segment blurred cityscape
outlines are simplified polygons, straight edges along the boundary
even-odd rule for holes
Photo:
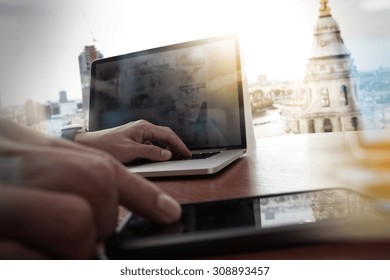
[[[89,100],[89,90],[91,63],[97,59],[103,58],[102,53],[97,50],[94,45],[84,47],[78,58],[81,83],[81,99],[77,100],[68,100],[67,93],[64,89],[58,92],[58,101],[49,101],[43,104],[34,101],[30,99],[26,101],[24,105],[2,108],[0,98],[0,117],[11,119],[19,123],[23,124],[50,135],[60,135],[62,126],[73,124],[81,124],[87,127]]]
[[[312,50],[307,65],[306,73],[304,79],[300,81],[274,81],[268,80],[266,75],[259,75],[257,81],[248,85],[251,106],[256,137],[262,137],[279,135],[287,133],[315,133],[390,128],[390,68],[385,66],[369,71],[358,71],[350,53],[341,35],[342,31],[333,17],[327,0],[320,1],[319,16],[314,25]],[[0,117],[11,119],[51,135],[59,135],[61,128],[65,125],[77,123],[87,126],[89,99],[90,67],[93,60],[103,58],[102,53],[93,46],[85,46],[79,57],[79,67],[81,82],[81,98],[77,100],[69,100],[65,90],[59,90],[58,95],[58,101],[48,101],[43,104],[30,99],[20,106],[3,107],[0,100]]]

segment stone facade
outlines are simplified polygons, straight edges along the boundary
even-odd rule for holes
[[[281,113],[282,129],[288,133],[314,133],[359,130],[362,125],[361,114],[365,109],[361,108],[357,109],[356,103],[358,99],[358,86],[357,71],[350,54],[343,41],[338,23],[335,21],[330,12],[328,1],[320,1],[321,5],[320,11],[320,15],[314,27],[312,51],[307,66],[305,79],[300,86],[300,90],[295,90],[288,96],[289,102],[284,101],[280,103]]]

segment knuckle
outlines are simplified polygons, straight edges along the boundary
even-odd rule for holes
[[[116,177],[116,165],[111,158],[108,157],[104,155],[103,156],[95,157],[95,160],[91,161],[89,168],[93,171],[90,174],[90,181],[94,184],[93,188],[95,195],[97,198],[106,200],[115,198],[116,192],[115,193]]]
[[[140,119],[134,122],[134,124],[138,126],[146,126],[150,124],[150,123],[143,119]]]
[[[162,153],[162,149],[158,147],[153,147],[152,152],[151,150],[151,154],[155,157],[154,158],[158,159],[160,158]]]
[[[164,129],[169,133],[170,133],[174,134],[173,130],[169,127],[165,126],[162,126],[163,130]]]
[[[91,162],[89,168],[90,168],[94,171],[94,175],[101,177],[107,178],[107,180],[112,180],[115,176],[115,169],[113,164],[112,163],[111,159],[104,155],[100,155],[102,156],[96,156]]]
[[[158,150],[160,150],[156,147],[151,145],[148,145],[145,149],[146,153],[148,157],[152,157],[152,158],[158,154]]]

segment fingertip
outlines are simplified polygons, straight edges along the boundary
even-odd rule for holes
[[[161,149],[160,153],[160,157],[164,160],[168,160],[171,159],[172,155],[172,152],[168,150],[164,149]]]
[[[192,156],[192,152],[191,151],[187,149],[186,156],[189,158],[193,157]]]
[[[181,216],[181,207],[179,203],[171,197],[164,193],[160,193],[158,197],[157,202],[157,207],[161,214],[162,214],[163,222],[167,223],[171,223],[179,220]]]

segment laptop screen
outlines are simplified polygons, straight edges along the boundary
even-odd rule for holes
[[[89,128],[90,132],[122,125],[132,121],[143,119],[157,125],[170,127],[184,142],[190,149],[227,148],[246,148],[246,146],[241,66],[238,40],[236,36],[224,36],[172,45],[94,61],[92,65],[91,78]]]

